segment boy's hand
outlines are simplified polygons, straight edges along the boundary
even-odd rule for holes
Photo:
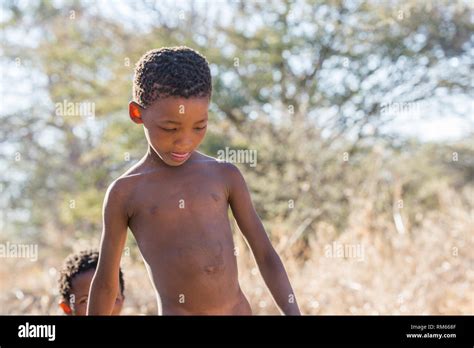
[[[120,181],[124,179],[119,179],[110,185],[104,200],[103,215],[103,229],[98,264],[91,286],[87,311],[87,315],[111,315],[119,289],[119,271],[121,255],[126,240],[128,223],[128,218],[125,207],[124,188]]]
[[[284,314],[291,315],[301,315],[295,297],[285,270],[280,258],[274,249],[265,231],[264,227],[253,206],[247,186],[243,177],[238,169],[235,165],[226,163],[224,165],[226,169],[226,176],[228,179],[228,199],[234,216],[240,229],[247,240],[252,251],[264,280],[280,309]]]

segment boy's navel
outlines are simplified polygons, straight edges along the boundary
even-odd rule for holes
[[[180,251],[180,255],[183,263],[191,263],[192,267],[197,271],[199,270],[209,275],[220,273],[225,267],[223,251],[223,247],[221,242],[210,242],[212,243],[201,242],[188,247],[182,248]]]

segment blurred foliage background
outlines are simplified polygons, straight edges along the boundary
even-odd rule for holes
[[[101,205],[107,185],[145,154],[146,144],[142,129],[128,120],[127,106],[131,93],[134,64],[149,49],[165,46],[187,45],[201,52],[211,63],[214,91],[210,113],[211,123],[201,151],[215,157],[221,148],[258,150],[258,165],[237,164],[244,174],[265,227],[286,266],[303,312],[307,314],[473,314],[473,198],[474,150],[472,101],[474,44],[473,4],[469,1],[243,1],[127,1],[28,1],[4,0],[1,11],[1,125],[0,129],[1,243],[36,243],[39,247],[38,262],[7,257],[0,260],[0,313],[58,313],[57,271],[67,253],[99,244],[101,225]],[[156,314],[156,301],[134,239],[130,235],[123,259],[126,287],[125,314]],[[278,312],[234,223],[241,283],[256,313],[271,314]],[[461,120],[462,136],[425,142],[417,118],[427,124],[437,115],[447,119],[454,115]],[[94,104],[96,117],[59,116],[55,106],[65,102]],[[357,246],[358,256],[330,254],[339,246]],[[395,127],[397,120],[417,132],[415,136],[401,134]]]

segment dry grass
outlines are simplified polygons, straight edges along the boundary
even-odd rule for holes
[[[325,223],[319,223],[309,241],[310,249],[310,258],[303,263],[296,258],[286,257],[285,263],[303,313],[312,314],[474,314],[474,302],[473,237],[472,210],[461,206],[456,194],[452,191],[440,192],[440,199],[445,201],[443,211],[433,212],[424,217],[419,227],[401,234],[396,229],[393,222],[372,217],[371,222],[362,218],[370,216],[366,210],[353,210],[350,226],[337,237],[334,227]],[[254,276],[248,270],[254,266],[247,258],[242,258],[242,284],[250,298],[255,311],[262,314],[277,313],[272,301],[259,276]],[[341,246],[346,245],[360,248],[351,249],[362,253],[336,257],[328,253],[326,247],[335,245]],[[472,197],[472,191],[464,194]]]

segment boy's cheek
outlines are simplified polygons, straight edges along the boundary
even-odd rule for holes
[[[74,311],[74,315],[79,316],[85,316],[87,312],[87,305],[85,304],[79,304],[75,306]]]
[[[145,135],[148,143],[152,145],[155,150],[158,150],[161,146],[160,142],[161,143],[163,139],[159,137],[155,134],[145,129]]]
[[[204,131],[195,147],[197,149],[199,146],[203,141],[205,137],[207,132],[205,131]]]

